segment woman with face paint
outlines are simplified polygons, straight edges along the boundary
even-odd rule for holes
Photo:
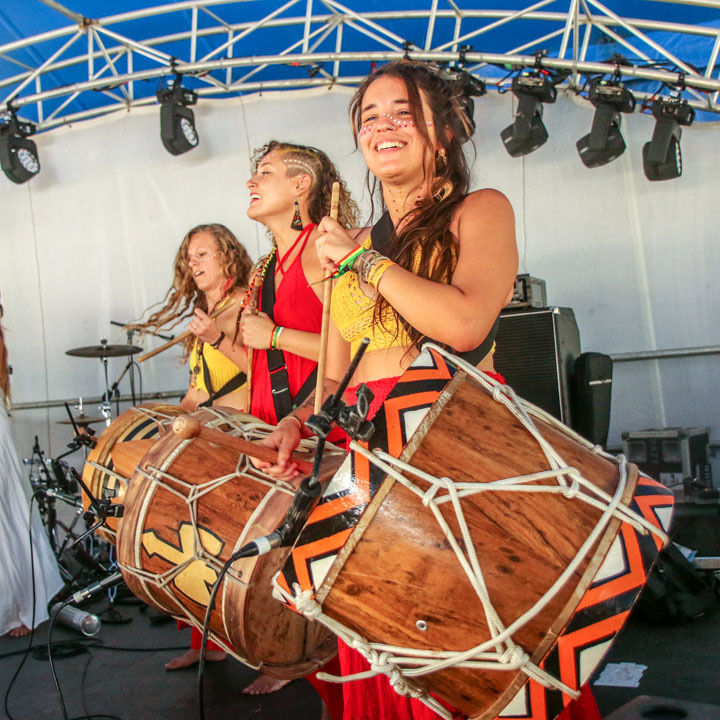
[[[427,64],[401,60],[382,67],[363,82],[349,106],[355,138],[386,213],[368,233],[357,236],[326,216],[320,224],[317,250],[326,274],[346,270],[336,282],[332,300],[333,325],[328,340],[327,372],[323,394],[334,392],[363,336],[371,339],[344,399],[352,404],[356,387],[365,382],[374,393],[369,418],[373,416],[427,338],[446,346],[495,378],[493,362],[494,338],[500,311],[511,299],[518,262],[512,205],[498,190],[487,188],[470,192],[469,170],[462,147],[474,127],[462,95]],[[396,695],[383,675],[345,684],[345,720],[400,720],[437,718],[436,714],[420,702]],[[313,396],[290,415],[297,421],[284,423],[265,442],[279,451],[277,465],[257,464],[281,479],[298,475],[289,454],[309,432],[303,424],[313,410]],[[340,642],[340,659],[344,676],[369,670],[364,658]],[[593,700],[579,705],[573,718],[600,718]]]

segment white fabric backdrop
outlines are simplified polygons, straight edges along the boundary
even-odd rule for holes
[[[170,282],[173,255],[186,230],[201,222],[222,222],[233,230],[255,258],[268,247],[262,228],[246,218],[249,151],[274,138],[315,145],[325,150],[338,165],[355,195],[367,209],[362,158],[353,149],[347,118],[348,89],[338,88],[202,102],[194,109],[202,143],[195,151],[173,158],[160,144],[158,108],[148,108],[52,131],[36,138],[42,165],[40,176],[19,187],[0,176],[1,257],[0,278],[16,402],[98,395],[105,389],[100,361],[66,356],[66,349],[97,343],[101,337],[125,343],[123,332],[108,322],[135,319],[151,304],[161,299]],[[521,271],[547,280],[549,304],[574,308],[584,349],[609,353],[720,344],[713,290],[720,270],[720,249],[716,239],[716,176],[720,161],[720,123],[700,124],[685,130],[682,141],[684,177],[670,182],[651,183],[643,176],[640,153],[653,130],[653,118],[643,115],[623,116],[623,133],[629,148],[618,161],[590,171],[581,164],[574,143],[591,128],[592,107],[572,97],[561,97],[544,111],[550,139],[544,147],[521,160],[508,157],[498,135],[512,120],[511,94],[477,99],[475,187],[494,186],[506,193],[515,207]],[[717,443],[720,360],[719,356],[615,364],[610,445],[619,445],[621,431],[670,426],[710,426]],[[62,408],[14,413],[19,451],[26,457],[36,433],[47,451],[58,455],[70,438],[66,427],[53,423],[66,414]],[[171,351],[142,365],[145,391],[177,389],[186,385],[186,371],[178,362],[178,352]],[[110,360],[110,383],[122,372],[124,359]]]

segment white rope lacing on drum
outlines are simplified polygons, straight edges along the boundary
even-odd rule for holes
[[[352,440],[350,447],[418,496],[432,512],[481,603],[491,638],[465,651],[424,650],[371,642],[359,634],[323,613],[311,590],[301,591],[298,585],[293,586],[294,593],[288,593],[274,580],[274,593],[279,597],[294,604],[298,611],[322,623],[367,659],[372,669],[365,672],[339,678],[322,674],[322,678],[335,682],[347,682],[385,673],[398,694],[417,698],[443,717],[450,717],[434,699],[411,679],[452,667],[489,670],[520,671],[544,686],[554,688],[575,699],[580,694],[531,661],[530,657],[513,639],[513,634],[540,613],[577,571],[614,517],[631,525],[642,534],[653,532],[666,544],[667,535],[640,515],[621,504],[627,485],[627,460],[622,456],[615,458],[562,425],[552,416],[521,401],[509,386],[503,385],[441,348],[428,343],[434,349],[477,381],[517,418],[538,443],[551,469],[519,476],[480,483],[456,483],[447,477],[435,477],[379,450],[371,451]],[[492,602],[467,524],[461,500],[474,494],[489,492],[528,492],[562,494],[566,499],[584,502],[601,511],[601,516],[567,567],[535,604],[507,626],[501,620]],[[576,468],[568,466],[535,426],[531,413],[592,451],[618,464],[618,484],[612,496],[590,482]],[[440,506],[451,502],[462,537],[462,547],[440,510]],[[426,491],[407,477],[414,476],[429,485]],[[536,483],[555,478],[557,485],[540,485]]]

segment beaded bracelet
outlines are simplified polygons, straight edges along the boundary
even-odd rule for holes
[[[222,342],[226,336],[224,332],[222,330],[220,335],[216,341],[212,343],[209,343],[211,347],[217,350]]]
[[[272,331],[270,348],[277,351],[278,347],[279,338],[285,327],[276,325]]]
[[[368,282],[368,277],[369,271],[375,262],[384,257],[377,251],[372,249],[361,255],[357,265],[359,265],[358,272],[361,280],[366,283]]]
[[[344,257],[336,266],[336,270],[331,277],[335,278],[339,277],[352,269],[356,259],[368,251],[361,245],[359,245]]]

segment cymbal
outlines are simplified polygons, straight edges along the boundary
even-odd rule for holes
[[[82,415],[78,415],[80,416],[74,417],[76,426],[85,426],[96,423],[105,422],[105,417],[93,417]],[[62,424],[71,425],[72,423],[70,419],[63,419],[55,421],[58,424]]]
[[[127,345],[97,344],[99,345],[88,346],[71,349],[65,352],[68,355],[78,357],[98,358],[127,356],[142,352],[142,347]]]

